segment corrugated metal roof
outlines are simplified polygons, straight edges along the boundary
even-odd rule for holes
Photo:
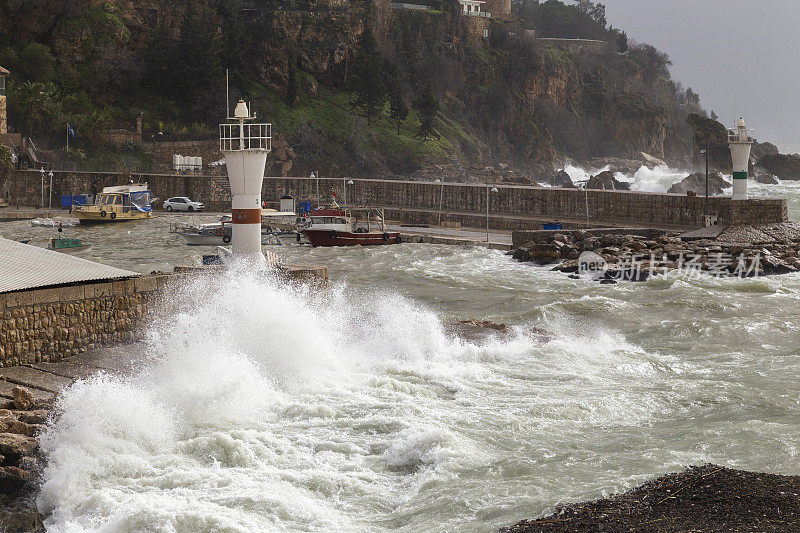
[[[0,75],[6,76],[10,75],[10,72],[1,66],[0,67]]]
[[[35,246],[0,238],[0,293],[18,290],[51,286],[85,281],[127,278],[140,275],[138,273],[117,268]]]

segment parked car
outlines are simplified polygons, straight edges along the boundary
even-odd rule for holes
[[[166,200],[163,204],[163,208],[169,211],[177,211],[181,210],[188,211],[200,211],[204,210],[204,205],[200,202],[193,201],[186,197],[173,197]]]

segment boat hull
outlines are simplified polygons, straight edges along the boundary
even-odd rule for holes
[[[90,224],[110,223],[132,221],[153,218],[150,212],[145,212],[116,213],[116,216],[112,219],[108,212],[105,216],[101,216],[100,212],[82,212],[78,211],[75,214],[81,224],[85,225]]]
[[[302,232],[308,239],[312,246],[351,246],[360,245],[365,246],[395,244],[399,244],[402,240],[400,234],[396,232],[376,233],[360,233],[344,232],[332,230],[319,230],[307,229]]]
[[[200,246],[204,245],[211,246],[221,246],[229,244],[224,241],[224,236],[211,235],[189,234],[180,233],[180,234],[185,240],[187,245],[196,245]]]
[[[61,248],[48,248],[49,250],[62,253],[69,253],[81,251],[88,251],[92,249],[94,244],[90,243],[91,244]]]

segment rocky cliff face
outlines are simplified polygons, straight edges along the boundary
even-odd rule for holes
[[[54,51],[60,70],[86,72],[93,95],[110,101],[116,73],[124,73],[129,85],[144,87],[133,97],[119,97],[129,114],[144,108],[151,123],[163,120],[149,103],[154,97],[169,100],[171,95],[145,94],[149,66],[141,60],[167,44],[178,42],[190,26],[200,20],[220,43],[236,53],[224,57],[232,69],[233,93],[250,99],[275,123],[275,131],[282,134],[279,163],[272,170],[283,173],[312,170],[355,175],[411,175],[431,165],[493,169],[504,177],[509,169],[530,178],[547,179],[565,158],[584,162],[597,157],[637,158],[642,151],[673,164],[687,163],[691,155],[691,135],[682,118],[676,121],[676,95],[673,83],[649,72],[646,64],[607,46],[602,52],[564,51],[535,40],[514,23],[461,16],[456,1],[443,11],[392,10],[388,0],[321,2],[303,9],[237,0],[190,0],[178,3],[165,0],[80,0],[64,3],[47,0],[34,7],[29,2],[10,0],[0,3],[0,26],[8,27],[14,42],[44,42]],[[386,60],[398,66],[402,91],[409,104],[421,86],[430,86],[440,103],[441,114],[434,141],[414,141],[411,115],[404,138],[393,138],[387,120],[366,126],[341,95],[348,81],[359,34],[368,26],[373,30]],[[301,103],[289,110],[282,102],[290,77],[290,63],[297,73]]]

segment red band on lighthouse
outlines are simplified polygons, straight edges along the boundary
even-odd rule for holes
[[[261,209],[232,209],[232,224],[261,224]]]

